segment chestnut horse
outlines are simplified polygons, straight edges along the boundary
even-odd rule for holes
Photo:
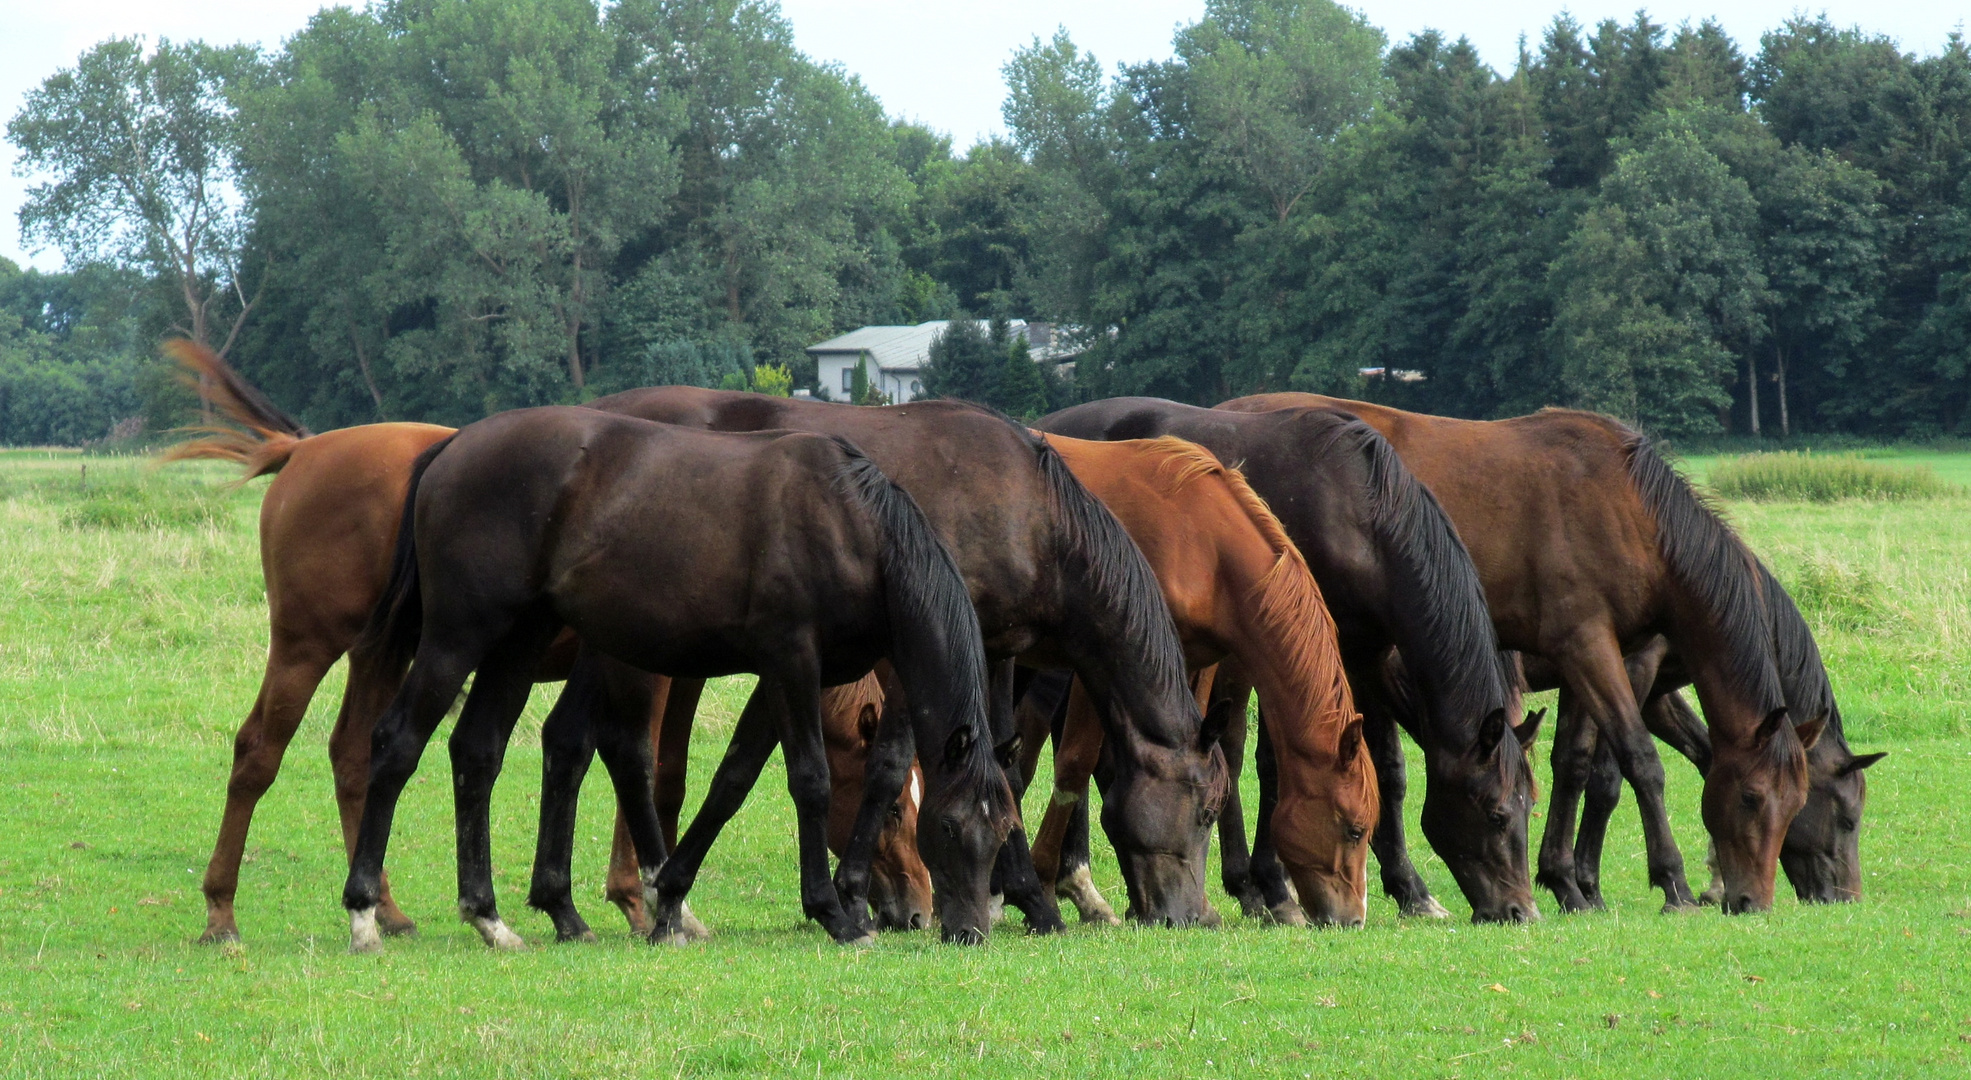
[[[1537,718],[1514,727],[1517,676],[1499,650],[1477,572],[1445,513],[1376,431],[1344,412],[1301,407],[1253,415],[1210,410],[1160,399],[1134,397],[1088,402],[1039,420],[1040,429],[1080,438],[1114,440],[1170,435],[1195,442],[1224,461],[1238,462],[1244,478],[1269,506],[1311,569],[1338,626],[1340,650],[1377,766],[1382,809],[1372,845],[1380,866],[1382,886],[1404,915],[1446,916],[1411,863],[1403,837],[1404,768],[1399,723],[1423,747],[1427,782],[1422,820],[1425,834],[1461,886],[1477,921],[1522,921],[1536,916],[1527,857],[1527,824],[1534,793],[1525,755],[1537,729]],[[1286,892],[1268,845],[1269,754],[1263,735],[1256,745],[1263,803],[1249,861],[1241,818],[1231,801],[1220,825],[1227,890],[1241,897],[1249,915],[1281,908]],[[1229,710],[1227,760],[1236,761],[1246,714],[1244,689],[1222,672],[1212,708]],[[1261,695],[1262,716],[1275,707]]]
[[[1704,782],[1703,817],[1714,843],[1727,913],[1762,910],[1771,905],[1779,852],[1788,827],[1808,797],[1807,753],[1824,727],[1820,718],[1792,724],[1771,649],[1763,576],[1747,548],[1637,432],[1596,414],[1554,409],[1512,420],[1477,422],[1418,415],[1364,403],[1300,394],[1265,394],[1222,403],[1218,409],[1246,412],[1310,405],[1346,409],[1377,429],[1443,505],[1473,556],[1502,645],[1552,662],[1565,691],[1554,752],[1554,793],[1541,850],[1538,879],[1568,911],[1587,907],[1573,864],[1574,812],[1593,759],[1584,739],[1607,739],[1621,772],[1636,790],[1644,826],[1650,882],[1664,891],[1666,910],[1695,905],[1663,806],[1662,773],[1623,657],[1660,633],[1683,660],[1710,722],[1712,761]]]
[[[1315,923],[1359,927],[1365,922],[1367,838],[1377,825],[1378,787],[1337,649],[1335,627],[1315,580],[1277,520],[1239,474],[1199,447],[1176,438],[1094,443],[1050,434],[1047,439],[1086,487],[1116,515],[1152,565],[1176,624],[1190,670],[1200,673],[1223,661],[1235,662],[1267,706],[1270,737],[1277,752],[1280,792],[1271,830],[1307,917]],[[1066,724],[1054,759],[1054,793],[1034,847],[1035,865],[1045,881],[1056,881],[1062,837],[1075,806],[1084,800],[1104,739],[1093,702],[1077,683],[1070,694]]]
[[[246,431],[226,429],[169,449],[164,459],[219,459],[243,465],[246,479],[275,473],[263,499],[260,522],[261,559],[271,621],[267,665],[255,704],[238,732],[220,832],[203,881],[208,920],[202,942],[239,940],[234,904],[243,852],[255,807],[268,788],[323,676],[351,647],[383,591],[414,458],[454,430],[433,425],[388,422],[313,434],[269,403],[210,351],[176,341],[166,348],[191,373],[204,375],[214,406]],[[372,725],[401,682],[366,655],[351,655],[350,672],[329,746],[345,848],[351,852],[367,786]],[[880,926],[923,926],[930,913],[929,877],[915,851],[914,814],[893,803],[892,824],[879,836],[871,899]],[[702,682],[651,676],[651,738],[658,746],[657,800],[666,843],[674,845],[682,801],[690,725]],[[873,677],[823,692],[824,716],[831,755],[865,752],[868,708],[880,708],[880,692]],[[612,895],[636,929],[648,932],[633,858],[627,862],[628,888],[619,885],[623,868],[612,866]],[[416,926],[391,899],[386,880],[377,913],[386,933],[410,933]],[[539,674],[543,680],[562,680],[573,657],[572,637]],[[856,807],[831,804],[830,843],[839,855],[847,838],[837,819],[852,816]],[[667,708],[682,714],[667,727],[660,722]],[[585,925],[564,936],[582,937]]]
[[[1116,773],[1104,810],[1136,917],[1151,924],[1190,925],[1209,917],[1201,882],[1205,840],[1226,786],[1218,729],[1206,724],[1186,682],[1184,653],[1153,572],[1116,518],[1083,488],[1055,451],[1030,431],[987,410],[955,401],[870,408],[682,386],[629,391],[596,400],[589,407],[682,425],[724,431],[803,430],[849,438],[916,501],[965,574],[991,659],[999,664],[992,683],[994,737],[1012,737],[1012,659],[1040,668],[1070,668],[1082,677],[1097,705]],[[863,812],[836,881],[846,903],[865,894],[866,853],[902,785],[908,745],[871,755]],[[1017,832],[1002,866],[1007,901],[1026,912],[1030,929],[1051,930],[1062,926],[1053,899],[1043,891]]]
[[[926,812],[944,826],[918,836],[938,894],[940,931],[947,941],[983,942],[990,928],[989,874],[1018,811],[988,738],[983,644],[962,576],[912,500],[845,439],[786,432],[735,435],[690,430],[582,408],[548,407],[502,413],[466,427],[418,457],[405,502],[389,584],[358,645],[397,667],[415,654],[408,677],[375,728],[369,787],[344,893],[354,952],[381,949],[375,913],[396,800],[469,675],[475,678],[450,741],[458,836],[460,914],[495,948],[521,945],[498,916],[490,862],[489,799],[509,735],[547,650],[565,627],[584,643],[556,711],[593,693],[609,699],[614,677],[645,687],[644,671],[703,678],[749,671],[761,675],[702,808],[669,861],[652,799],[647,713],[588,708],[590,743],[608,768],[643,870],[657,938],[682,936],[681,905],[705,849],[757,778],[763,747],[783,746],[797,815],[802,909],[838,942],[866,939],[863,920],[844,911],[830,878],[825,838],[829,781],[820,714],[820,687],[858,679],[884,657],[907,692],[910,732],[926,749]],[[576,795],[556,788],[550,753],[542,809]],[[586,658],[614,658],[613,671]]]

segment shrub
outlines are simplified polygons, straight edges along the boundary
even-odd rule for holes
[[[1748,455],[1720,462],[1711,472],[1709,486],[1724,497],[1764,501],[1792,500],[1826,502],[1847,498],[1878,499],[1927,498],[1956,493],[1958,489],[1938,478],[1930,468],[1864,460],[1857,456],[1783,452]]]

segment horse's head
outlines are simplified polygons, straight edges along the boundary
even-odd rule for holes
[[[1845,748],[1816,747],[1808,756],[1809,788],[1805,804],[1788,828],[1778,857],[1801,902],[1849,902],[1859,899],[1862,888],[1857,834],[1866,794],[1863,771],[1887,755],[1881,752],[1857,756]]]
[[[916,842],[937,894],[937,912],[944,941],[977,945],[987,939],[992,919],[991,874],[997,856],[1016,821],[1017,805],[1000,763],[968,724],[954,728],[942,750],[940,763],[919,813]],[[1001,757],[1017,757],[1017,737],[999,750]]]
[[[913,764],[904,790],[890,809],[889,816],[880,835],[873,860],[869,901],[881,929],[916,930],[926,928],[932,917],[932,883],[929,871],[919,854],[917,837],[919,816],[923,803],[924,788],[921,768]]]
[[[1180,926],[1216,923],[1217,915],[1205,899],[1206,854],[1210,830],[1222,809],[1230,779],[1219,741],[1224,725],[1208,722],[1201,726],[1196,743],[1173,747],[1161,746],[1132,734],[1123,748],[1106,741],[1102,753],[1114,762],[1113,779],[1103,790],[1102,824],[1116,853],[1130,898],[1129,916],[1149,925]]]
[[[1722,909],[1729,914],[1763,911],[1772,906],[1779,853],[1794,818],[1808,801],[1807,751],[1819,736],[1823,721],[1813,720],[1795,727],[1783,707],[1772,710],[1747,740],[1722,739],[1714,725],[1713,760],[1704,782],[1702,816],[1713,841],[1713,849],[1723,890]]]
[[[1479,721],[1476,738],[1462,749],[1451,746],[1434,747],[1426,754],[1426,791],[1420,826],[1433,849],[1440,854],[1472,906],[1474,922],[1527,922],[1538,918],[1528,866],[1528,819],[1535,796],[1528,754],[1545,711],[1528,715],[1522,725],[1511,726],[1504,708],[1496,708]]]
[[[1307,783],[1282,777],[1280,799],[1273,815],[1273,832],[1280,858],[1295,885],[1300,903],[1312,924],[1360,928],[1366,920],[1368,842],[1380,815],[1379,792],[1372,758],[1365,748],[1362,719],[1358,715],[1344,728],[1332,758],[1315,765],[1331,771],[1325,782]]]

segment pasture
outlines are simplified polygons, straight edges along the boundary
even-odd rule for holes
[[[1299,932],[1250,925],[1212,884],[1225,930],[1083,929],[1034,940],[1005,925],[984,949],[939,946],[933,933],[886,936],[869,950],[840,949],[799,916],[790,804],[776,763],[713,853],[691,901],[717,936],[690,950],[653,949],[630,939],[600,896],[611,813],[599,767],[589,774],[577,852],[577,894],[602,942],[554,947],[547,919],[525,908],[541,755],[532,736],[552,697],[537,691],[495,796],[495,856],[503,915],[536,949],[495,956],[455,916],[448,762],[437,739],[401,805],[390,861],[396,896],[422,929],[378,958],[346,956],[347,922],[338,900],[344,870],[324,746],[341,682],[332,674],[256,819],[238,901],[243,947],[195,946],[204,918],[198,886],[218,819],[233,732],[255,693],[267,635],[254,525],[263,480],[227,495],[219,466],[148,473],[136,461],[23,451],[0,454],[0,789],[9,798],[0,850],[0,1073],[9,1076],[177,1075],[524,1076],[775,1074],[810,1076],[1705,1076],[1737,1071],[1894,1076],[1963,1074],[1971,1053],[1971,587],[1971,455],[1887,454],[1932,467],[1958,494],[1897,502],[1728,502],[1728,514],[1793,592],[1817,633],[1856,749],[1892,751],[1873,771],[1863,845],[1867,895],[1858,905],[1801,907],[1786,888],[1771,914],[1658,916],[1630,799],[1617,815],[1606,864],[1607,913],[1548,919],[1529,926],[1470,926],[1454,882],[1417,838],[1417,864],[1457,920],[1401,923],[1377,896],[1364,932]],[[694,796],[709,776],[747,687],[730,679],[713,688],[694,745]],[[1704,876],[1695,772],[1670,760],[1672,818],[1695,884]],[[1120,905],[1121,883],[1098,838],[1096,881]],[[1035,825],[1049,784],[1043,771],[1025,807]],[[1685,463],[1700,479],[1717,459]]]

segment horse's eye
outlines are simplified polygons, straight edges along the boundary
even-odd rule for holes
[[[1207,827],[1214,823],[1218,816],[1218,811],[1212,807],[1207,805],[1201,807],[1199,811],[1198,817],[1200,824]]]
[[[1741,805],[1748,810],[1756,810],[1760,808],[1763,802],[1762,796],[1755,792],[1747,791],[1741,795]]]
[[[888,816],[893,820],[901,820],[903,815],[902,809],[900,805],[894,803],[889,807]]]
[[[959,826],[957,820],[947,817],[942,820],[942,829],[947,838],[954,840],[958,839],[959,835]]]
[[[1495,810],[1489,814],[1488,819],[1495,830],[1503,831],[1509,827],[1511,819],[1507,812]]]
[[[1366,830],[1362,826],[1351,824],[1347,829],[1347,834],[1348,840],[1352,843],[1360,842],[1366,834]]]
[[[1859,824],[1858,819],[1849,817],[1842,817],[1837,820],[1837,825],[1841,830],[1852,832],[1858,830]]]

